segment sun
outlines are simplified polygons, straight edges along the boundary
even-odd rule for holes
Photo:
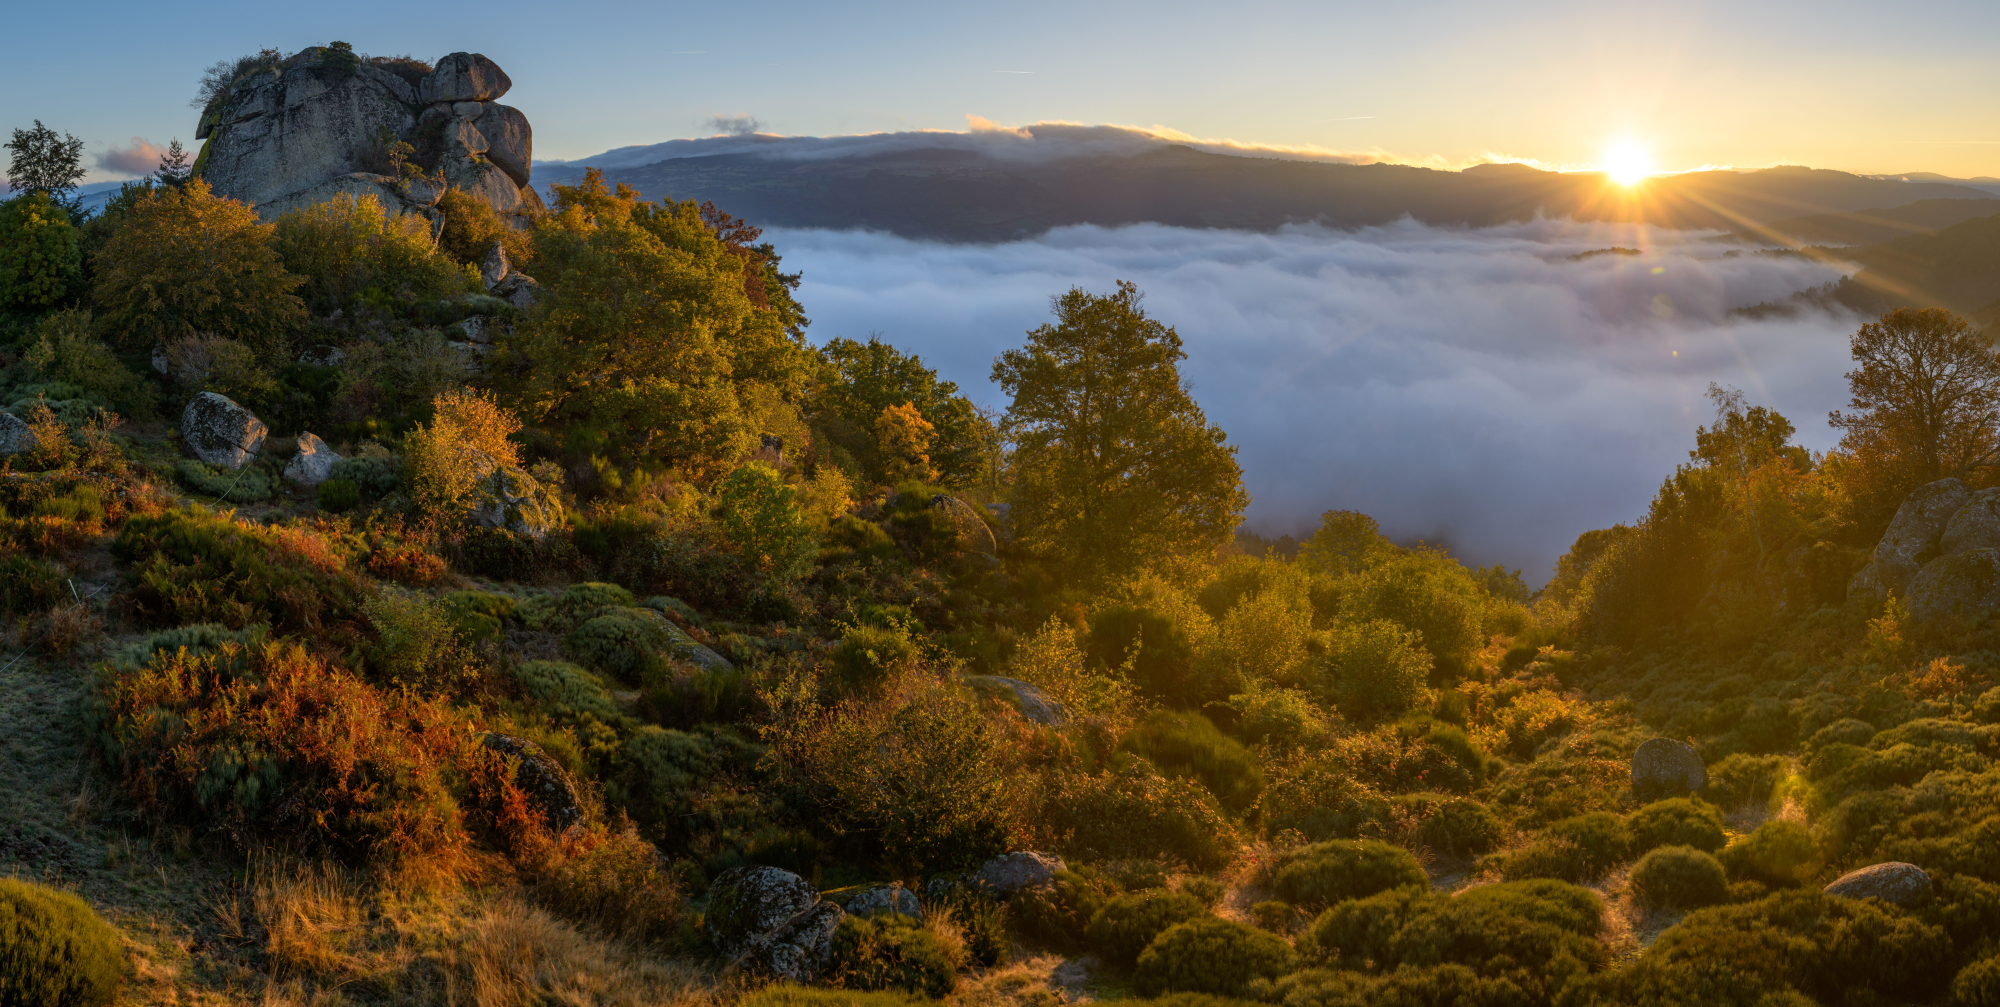
[[[1650,152],[1637,141],[1628,138],[1615,141],[1601,151],[1599,166],[1611,180],[1621,185],[1630,186],[1636,184],[1653,174],[1655,170]]]

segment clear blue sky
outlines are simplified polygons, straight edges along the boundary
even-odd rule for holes
[[[87,139],[92,155],[134,137],[193,142],[189,97],[202,66],[267,46],[292,50],[341,38],[368,54],[438,55],[463,48],[492,56],[517,83],[508,100],[530,116],[540,159],[574,158],[617,146],[708,134],[709,116],[746,114],[787,135],[922,128],[965,129],[968,114],[1012,126],[1046,119],[1170,127],[1203,138],[1367,152],[1449,165],[1498,154],[1572,167],[1593,163],[1615,138],[1636,137],[1662,168],[1800,163],[1864,172],[1931,170],[1959,176],[2000,175],[2000,63],[1990,52],[2000,33],[2000,3],[1941,0],[1801,2],[1586,3],[1566,0],[1328,3],[1065,2],[1004,4],[644,3],[343,5],[250,3],[13,4],[0,50],[0,130],[38,119]]]

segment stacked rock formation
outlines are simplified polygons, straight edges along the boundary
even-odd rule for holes
[[[236,80],[222,99],[205,111],[195,135],[204,142],[195,170],[219,194],[252,203],[265,219],[342,194],[376,196],[391,213],[416,212],[437,219],[434,208],[448,186],[456,186],[490,203],[505,218],[519,223],[543,205],[530,185],[531,128],[521,111],[496,103],[512,85],[506,74],[484,55],[460,52],[443,57],[428,75],[399,75],[338,45],[305,49],[274,67]],[[386,175],[391,146],[407,142],[423,178]]]
[[[1874,551],[1869,564],[1856,574],[1849,586],[1850,595],[1867,595],[1881,602],[1892,593],[1905,599],[1910,615],[1922,622],[1946,618],[1982,619],[2000,609],[2000,488],[1973,491],[1956,478],[1947,478],[1917,488],[1905,499]]]

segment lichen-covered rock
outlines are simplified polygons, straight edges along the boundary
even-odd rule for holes
[[[1058,726],[1069,721],[1069,714],[1065,707],[1036,685],[1016,679],[989,675],[972,675],[964,678],[965,683],[980,694],[1007,703],[1031,723],[1044,726]]]
[[[0,456],[4,456],[31,451],[37,447],[38,441],[36,435],[26,422],[13,414],[0,411]]]
[[[525,792],[531,805],[552,829],[560,833],[583,820],[583,808],[574,784],[560,766],[531,741],[498,733],[486,733],[480,738],[484,747],[519,761],[513,780]]]
[[[1925,564],[1908,583],[1906,593],[1908,611],[1914,619],[1926,622],[1949,618],[1978,620],[2000,608],[2000,549],[1980,548],[1936,558]]]
[[[826,901],[839,905],[850,915],[860,916],[878,913],[888,913],[907,916],[920,921],[925,917],[921,903],[914,893],[898,882],[864,884],[825,892],[820,896]]]
[[[519,187],[528,187],[531,174],[532,132],[526,116],[512,107],[490,103],[484,105],[474,125],[487,142],[486,156]]]
[[[1823,889],[1825,894],[1856,898],[1873,897],[1906,908],[1919,906],[1929,899],[1932,891],[1931,878],[1922,868],[1903,862],[1888,862],[1865,867],[1846,873]]]
[[[733,664],[714,650],[695,640],[662,614],[660,618],[665,625],[668,638],[668,652],[673,656],[709,671],[724,671],[733,669]]]
[[[1990,488],[1973,493],[1962,507],[1952,515],[1939,539],[1938,550],[1941,555],[1951,555],[1984,548],[2000,548],[2000,488]]]
[[[1653,738],[1640,745],[1632,758],[1631,776],[1634,793],[1642,802],[1691,793],[1700,793],[1707,785],[1705,765],[1693,747],[1685,742],[1663,738]]]
[[[180,427],[181,437],[198,459],[213,466],[236,470],[253,458],[268,435],[268,428],[255,414],[226,397],[213,392],[204,392],[195,396],[184,409]]]
[[[738,960],[738,965],[748,971],[795,983],[808,983],[815,979],[830,959],[834,934],[845,915],[841,907],[833,903],[822,901],[788,920],[772,933],[755,941]]]
[[[770,866],[747,866],[728,870],[711,883],[709,903],[702,922],[704,934],[718,953],[726,959],[738,958],[795,918],[813,908],[818,901],[818,894],[811,885],[794,873]]]
[[[1023,889],[1042,887],[1052,884],[1055,872],[1065,870],[1066,866],[1061,858],[1052,854],[1030,851],[1018,851],[997,856],[984,864],[971,876],[974,882],[1003,895],[1010,895]]]
[[[347,355],[345,351],[335,346],[322,344],[310,347],[301,354],[298,363],[305,366],[326,367],[334,367],[345,361]]]
[[[1905,499],[1876,547],[1871,561],[1850,584],[1850,593],[1871,592],[1878,600],[1885,600],[1889,593],[1904,594],[1909,582],[1927,561],[1939,554],[1943,535],[1951,520],[1967,504],[1972,494],[1962,481],[1947,477],[1918,488]]]
[[[494,286],[491,292],[494,296],[502,298],[517,309],[525,310],[533,306],[540,298],[543,288],[534,278],[518,272],[510,272],[505,280]]]
[[[502,467],[481,478],[472,495],[470,503],[470,517],[481,525],[539,538],[562,525],[564,511],[560,500],[554,492],[519,468]]]
[[[455,52],[438,60],[431,74],[422,79],[417,89],[417,99],[423,103],[450,102],[479,102],[496,100],[506,94],[511,87],[511,80],[495,63],[482,54]]]
[[[288,480],[304,486],[315,487],[328,480],[333,465],[343,459],[321,439],[308,431],[297,438],[297,452],[282,472]]]
[[[490,292],[510,276],[511,266],[503,246],[497,243],[488,252],[481,264],[481,277],[484,288]]]

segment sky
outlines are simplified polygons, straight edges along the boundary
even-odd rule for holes
[[[540,159],[573,159],[613,148],[716,133],[718,117],[792,136],[918,129],[965,130],[972,117],[1007,126],[1053,121],[1162,127],[1198,138],[1351,153],[1451,168],[1487,159],[1523,159],[1553,167],[1593,167],[1621,140],[1638,142],[1661,170],[1788,163],[1867,173],[1931,171],[1957,177],[2000,175],[2000,68],[1989,43],[2000,34],[2000,4],[1962,0],[1635,3],[1552,0],[1412,2],[1023,2],[1007,4],[748,2],[722,4],[499,2],[414,5],[364,15],[338,4],[100,3],[84,25],[73,10],[45,3],[10,7],[0,61],[0,129],[41,121],[86,139],[95,181],[124,177],[149,154],[119,159],[137,138],[159,147],[176,136],[192,147],[195,111],[186,105],[203,66],[267,47],[291,50],[340,38],[364,53],[432,58],[457,49],[486,53],[517,83],[505,100],[528,114]]]

